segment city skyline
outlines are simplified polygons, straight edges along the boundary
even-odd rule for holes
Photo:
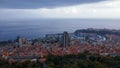
[[[54,68],[120,68],[120,14],[120,0],[0,0],[0,68]]]

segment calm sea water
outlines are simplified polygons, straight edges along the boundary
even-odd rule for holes
[[[78,29],[96,28],[100,28],[101,29],[105,28],[112,29],[120,29],[120,20],[110,20],[106,19],[108,20],[102,19],[38,19],[36,20],[30,20],[14,21],[0,21],[0,41],[5,40],[7,40],[12,39],[12,40],[16,38],[16,36],[23,36],[29,39],[32,38],[34,38],[42,36],[45,34],[49,34],[60,33],[64,31],[73,32]]]

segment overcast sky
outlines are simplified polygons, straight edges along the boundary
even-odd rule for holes
[[[15,20],[28,19],[32,19],[49,18],[90,18],[94,19],[96,18],[100,19],[98,18],[107,19],[120,19],[120,0],[0,0],[0,20]]]

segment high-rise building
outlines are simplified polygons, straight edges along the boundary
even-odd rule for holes
[[[18,44],[18,46],[20,46],[26,43],[26,39],[24,37],[20,37],[18,36],[16,40],[16,41]]]
[[[68,32],[63,32],[62,41],[62,46],[64,46],[65,47],[70,45],[70,38]]]

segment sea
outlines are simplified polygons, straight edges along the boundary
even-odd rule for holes
[[[8,20],[10,21],[6,20],[0,20],[0,41],[11,40],[17,39],[15,38],[18,36],[24,37],[28,39],[32,39],[40,37],[44,37],[47,34],[52,34],[61,33],[65,31],[70,32],[68,33],[72,33],[79,29],[85,29],[89,28],[100,29],[115,29],[119,30],[120,28],[120,20],[118,19],[32,19],[28,20]]]

